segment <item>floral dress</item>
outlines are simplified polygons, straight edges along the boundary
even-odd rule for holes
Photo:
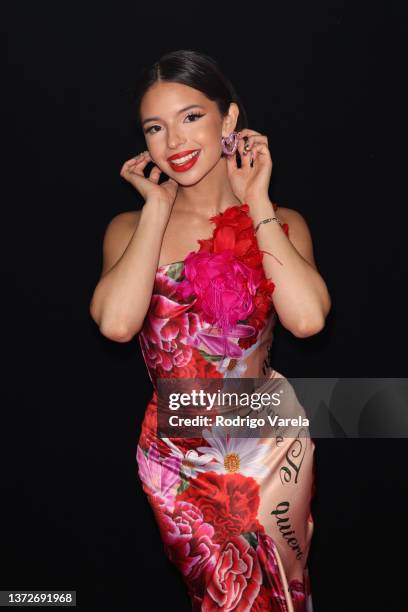
[[[179,569],[187,587],[194,611],[257,611],[312,612],[311,589],[307,561],[313,530],[311,503],[314,493],[314,442],[309,438],[232,438],[215,427],[210,431],[204,429],[202,438],[162,438],[157,436],[157,380],[168,378],[199,378],[258,377],[268,381],[278,374],[271,366],[268,356],[277,317],[272,300],[274,282],[265,278],[262,264],[263,252],[259,250],[248,204],[230,207],[210,219],[215,225],[212,237],[198,241],[201,248],[188,254],[184,261],[171,263],[158,268],[149,309],[138,337],[143,355],[154,389],[144,417],[136,454],[139,477],[158,524],[166,555]],[[281,228],[288,235],[290,230],[285,223]]]

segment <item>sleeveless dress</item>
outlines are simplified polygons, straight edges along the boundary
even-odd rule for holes
[[[185,260],[160,266],[157,271],[150,305],[138,337],[142,353],[153,387],[153,393],[145,412],[137,447],[138,474],[158,524],[166,555],[179,569],[187,587],[193,611],[257,611],[312,612],[312,596],[307,561],[313,530],[311,504],[315,491],[314,441],[310,438],[231,438],[213,430],[212,437],[204,433],[202,438],[162,438],[157,435],[157,380],[168,378],[201,378],[250,377],[263,379],[267,385],[277,377],[285,378],[271,367],[268,356],[277,317],[272,300],[274,282],[265,277],[262,264],[263,252],[259,250],[248,205],[231,206],[209,220],[215,225],[212,237],[198,241],[200,248],[189,253]],[[288,224],[284,224],[281,229],[289,236]]]

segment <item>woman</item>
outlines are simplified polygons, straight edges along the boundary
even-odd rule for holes
[[[276,318],[297,337],[307,337],[321,331],[330,308],[329,292],[315,265],[310,234],[304,218],[296,211],[273,204],[267,195],[273,167],[266,136],[247,127],[245,111],[233,88],[212,57],[189,50],[167,53],[141,75],[136,108],[139,123],[144,133],[147,150],[124,163],[120,173],[145,199],[143,210],[118,214],[110,223],[105,233],[103,270],[89,309],[104,336],[123,343],[137,335],[154,390],[145,414],[137,450],[138,474],[156,517],[167,555],[179,568],[186,583],[194,610],[312,610],[307,560],[313,528],[310,506],[313,493],[313,441],[299,437],[232,438],[216,428],[204,429],[201,437],[157,437],[158,379],[261,378],[269,389],[279,376],[267,359]],[[149,161],[155,163],[147,178],[143,172]],[[162,171],[169,179],[158,183]]]

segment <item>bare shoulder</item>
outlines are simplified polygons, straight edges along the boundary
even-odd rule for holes
[[[105,231],[103,242],[103,257],[102,276],[108,272],[117,262],[123,254],[127,247],[138,225],[141,211],[128,211],[117,214],[109,223]]]
[[[138,223],[141,211],[128,211],[121,213],[117,214],[109,223],[106,230],[105,236],[107,232],[125,231],[127,228],[132,227],[136,228]]]
[[[308,261],[316,269],[316,265],[314,257],[312,237],[307,222],[302,214],[294,209],[278,206],[276,213],[282,223],[288,223],[288,235],[289,239],[293,245],[306,261]]]
[[[294,227],[301,227],[306,225],[306,221],[302,214],[295,210],[287,207],[278,206],[276,212],[282,222],[286,223],[290,226]]]

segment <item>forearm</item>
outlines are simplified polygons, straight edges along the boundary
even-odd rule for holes
[[[323,327],[325,319],[330,308],[330,298],[327,287],[323,279],[316,269],[297,251],[277,222],[273,221],[265,224],[261,224],[256,234],[259,249],[264,251],[263,262],[265,276],[274,282],[273,302],[281,323],[295,335],[303,337],[316,333]],[[276,216],[280,215],[275,213],[269,199],[248,203],[255,228],[262,219]]]
[[[159,202],[147,201],[141,212],[138,225],[127,247],[122,256],[112,268],[100,280],[94,291],[91,304],[92,315],[104,335],[117,339],[128,340],[140,330],[149,306],[156,275],[164,232],[168,221],[169,214]]]

